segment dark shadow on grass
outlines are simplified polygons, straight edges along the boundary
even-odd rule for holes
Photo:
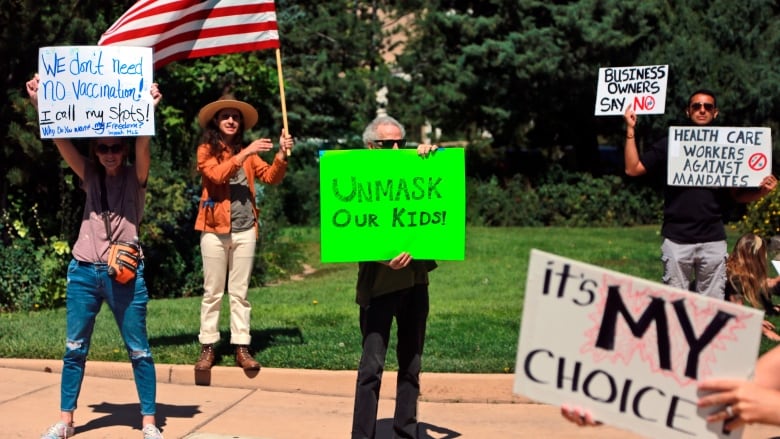
[[[139,430],[140,436],[141,425],[140,404],[136,403],[128,404],[116,404],[105,402],[88,406],[95,413],[102,413],[106,415],[92,420],[85,424],[76,427],[76,434],[107,427],[121,425],[130,427]],[[158,428],[164,433],[164,427],[167,423],[167,418],[192,418],[201,412],[198,405],[173,405],[156,403],[156,420]]]
[[[256,354],[274,346],[297,345],[305,343],[301,330],[295,326],[290,328],[271,328],[260,330],[250,330],[251,338],[250,351],[257,360]],[[221,366],[235,366],[235,346],[229,343],[230,337],[229,331],[221,331],[220,336],[221,342],[217,343],[214,348],[215,360],[214,364]],[[189,345],[197,340],[197,334],[186,335],[182,334],[174,336],[152,337],[149,342],[153,352],[155,347],[177,345]],[[195,383],[201,385],[210,385],[210,374],[199,373],[195,375]],[[199,353],[198,348],[192,352],[192,364],[196,363]],[[257,371],[246,371],[248,377],[253,377],[257,375]]]
[[[315,271],[311,273],[306,274],[305,278],[318,278],[327,276],[331,274],[347,270],[351,270],[354,269],[347,264],[339,264],[335,265],[327,265],[319,268]]]
[[[301,330],[295,326],[291,328],[272,328],[261,330],[251,330],[251,340],[250,351],[257,360],[257,354],[272,346],[299,345],[305,343]],[[214,365],[221,366],[235,366],[235,347],[229,343],[230,337],[229,331],[221,331],[220,336],[221,341],[214,346]],[[171,336],[153,337],[148,340],[153,352],[155,347],[178,345],[190,345],[197,340],[197,333]],[[197,371],[193,370],[193,380],[196,385],[207,386],[211,385],[211,371]],[[257,377],[259,371],[255,370],[244,370],[245,375],[249,378]],[[192,364],[196,363],[199,353],[199,347],[192,351]]]
[[[297,345],[306,343],[299,327],[291,327],[289,328],[271,328],[260,330],[251,330],[252,341],[250,347],[253,353],[258,353],[272,346]],[[190,344],[197,340],[197,333],[183,334],[172,336],[151,337],[149,341],[151,348],[162,346],[168,346],[185,345]],[[220,342],[215,345],[215,356],[218,364],[223,356],[233,356],[235,353],[235,346],[229,344],[230,336],[229,331],[221,331],[220,336]],[[193,352],[193,364],[197,356],[198,352]]]
[[[461,437],[460,433],[446,428],[422,422],[418,423],[418,439],[452,439]],[[393,419],[389,418],[378,420],[376,430],[375,439],[389,439],[393,438]]]
[[[252,341],[250,347],[253,352],[260,352],[272,346],[301,345],[305,343],[302,332],[298,327],[292,328],[270,328],[262,330],[251,330]]]

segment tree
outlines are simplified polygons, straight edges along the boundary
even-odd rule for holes
[[[516,150],[564,148],[573,144],[580,166],[588,170],[593,168],[597,136],[609,122],[593,118],[597,70],[601,66],[633,64],[637,42],[652,31],[661,2],[655,1],[629,4],[615,0],[558,2],[491,0],[480,2],[454,1],[425,1],[412,5],[423,10],[408,31],[409,41],[397,65],[412,79],[407,83],[395,81],[391,101],[410,103],[404,112],[414,115],[417,123],[427,119],[445,131],[473,141],[489,133],[492,139],[492,148],[499,161],[511,161]],[[504,163],[507,172],[516,172],[520,163]]]
[[[684,120],[683,110],[691,93],[700,88],[708,88],[717,93],[721,123],[733,126],[775,124],[780,120],[780,96],[776,91],[776,85],[780,79],[780,68],[776,61],[776,54],[780,48],[780,26],[776,18],[780,12],[777,2],[766,0],[735,2],[724,0],[707,1],[699,0],[685,0],[663,8],[659,17],[657,31],[648,35],[640,41],[637,63],[651,63],[663,61],[671,66],[668,103],[669,118],[660,118],[654,128],[663,131],[666,122]]]
[[[14,207],[8,202],[22,197],[25,203],[12,214],[24,217],[25,222],[32,223],[31,208],[37,205],[52,209],[47,212],[41,211],[41,217],[37,219],[45,236],[72,238],[75,230],[74,223],[80,216],[80,209],[73,209],[69,195],[63,195],[64,183],[76,187],[69,174],[62,166],[56,149],[49,143],[40,141],[37,126],[37,115],[27,101],[24,85],[37,70],[38,47],[61,45],[94,45],[107,25],[106,17],[110,17],[132,4],[134,1],[104,2],[91,0],[60,2],[45,2],[0,0],[0,28],[4,62],[0,68],[10,106],[0,106],[0,117],[4,122],[0,127],[0,135],[5,140],[0,155],[0,212],[7,212]],[[7,239],[8,230],[4,230],[2,238]]]
[[[277,2],[283,59],[285,64],[285,75],[291,131],[308,137],[326,139],[328,143],[349,141],[360,135],[364,126],[373,118],[376,107],[374,94],[382,77],[388,70],[380,58],[381,36],[376,7],[368,2],[350,1],[310,2],[282,0]]]
[[[778,79],[778,64],[771,58],[777,53],[780,28],[777,23],[778,7],[775,1],[757,0],[748,2],[687,0],[670,3],[661,1],[623,2],[616,0],[592,0],[547,2],[530,0],[446,1],[400,1],[397,15],[416,11],[414,24],[408,28],[408,41],[397,67],[411,80],[396,79],[391,88],[390,102],[404,107],[399,111],[421,123],[426,120],[443,129],[448,137],[458,136],[475,142],[485,131],[491,134],[492,147],[485,154],[493,154],[510,172],[518,169],[516,150],[552,150],[570,147],[576,154],[576,167],[593,171],[596,144],[612,138],[619,146],[623,128],[621,117],[592,117],[598,67],[661,64],[670,64],[668,99],[669,117],[648,118],[653,127],[643,134],[657,139],[672,120],[679,121],[689,93],[702,85],[716,90],[725,106],[725,116],[732,124],[774,124],[778,119],[778,95],[772,91]]]

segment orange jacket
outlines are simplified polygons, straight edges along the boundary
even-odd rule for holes
[[[197,217],[195,223],[195,230],[223,234],[231,233],[231,205],[229,183],[232,176],[242,167],[234,157],[232,151],[223,144],[220,160],[211,154],[210,145],[203,144],[198,147],[197,154],[197,168],[202,177],[202,190]],[[271,165],[256,155],[251,155],[244,161],[243,166],[247,176],[249,188],[253,199],[255,199],[255,189],[254,182],[256,177],[266,184],[279,184],[285,175],[287,167],[287,161],[275,159]],[[254,215],[256,220],[258,213],[257,206],[253,204]]]

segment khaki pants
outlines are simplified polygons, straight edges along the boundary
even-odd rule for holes
[[[664,267],[663,282],[668,285],[690,291],[691,282],[695,282],[694,291],[704,295],[722,300],[725,296],[725,288],[727,276],[726,267],[726,261],[728,256],[727,241],[719,241],[691,244],[677,243],[665,237],[661,248]]]
[[[254,228],[246,231],[228,234],[202,233],[200,241],[204,280],[204,293],[201,305],[201,318],[199,340],[201,344],[209,344],[218,342],[220,338],[218,321],[220,313],[220,308],[225,289],[226,279],[230,308],[230,328],[231,334],[230,343],[236,345],[249,345],[251,340],[250,329],[251,306],[247,299],[247,292],[251,275],[256,245],[256,233]]]

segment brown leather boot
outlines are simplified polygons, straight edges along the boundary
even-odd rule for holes
[[[202,371],[207,371],[211,369],[215,361],[214,346],[213,344],[202,344],[199,358],[195,365],[195,370]]]
[[[261,366],[253,357],[250,353],[247,345],[238,345],[236,348],[236,364],[241,367],[245,370],[259,370]]]

